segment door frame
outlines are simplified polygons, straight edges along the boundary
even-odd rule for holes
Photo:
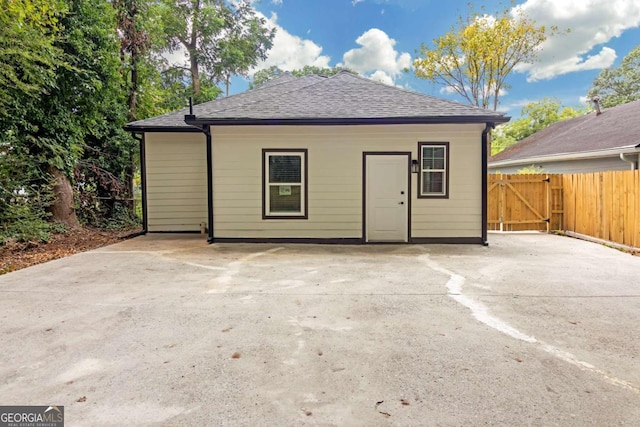
[[[411,176],[411,159],[412,153],[407,151],[364,151],[362,158],[362,242],[366,244],[405,244],[410,243],[412,239],[411,232],[411,220],[412,206],[411,201],[412,197]],[[406,220],[407,226],[407,242],[369,242],[367,239],[367,181],[367,156],[378,156],[376,155],[395,156],[405,156],[407,164],[406,170],[407,172],[407,216]]]

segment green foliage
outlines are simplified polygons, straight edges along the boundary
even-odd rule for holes
[[[614,67],[602,70],[593,82],[593,85],[588,92],[589,99],[593,99],[597,95],[600,99],[600,103],[603,107],[608,108],[640,99],[640,46],[636,46],[628,55],[624,57],[619,67]]]
[[[346,67],[338,66],[330,68],[306,65],[302,69],[298,69],[291,71],[292,75],[299,77],[312,74],[326,76],[332,76],[342,71],[346,71],[357,76],[357,72]],[[278,77],[285,72],[277,66],[271,66],[271,67],[257,71],[254,75],[252,80],[249,84],[249,88],[252,89],[268,81]]]
[[[4,134],[4,142],[0,143],[0,245],[10,240],[15,240],[21,242],[33,242],[48,241],[52,225],[47,221],[48,215],[46,209],[50,205],[53,195],[50,186],[40,184],[41,174],[32,168],[28,158],[19,154],[10,144],[11,136]]]
[[[332,76],[341,72],[342,71],[346,71],[357,76],[357,72],[346,67],[338,66],[330,68],[306,65],[301,69],[294,70],[290,73],[298,77],[312,74],[324,76]]]
[[[121,128],[126,121],[126,99],[121,82],[118,40],[115,33],[115,15],[111,5],[108,1],[67,0],[63,12],[55,15],[57,32],[50,42],[58,60],[41,74],[46,78],[40,90],[46,90],[46,96],[34,96],[33,92],[15,85],[7,87],[8,98],[3,105],[12,115],[0,115],[0,183],[2,190],[0,208],[4,233],[23,240],[27,229],[46,238],[50,207],[61,201],[51,193],[51,173],[57,170],[70,178],[85,176],[75,172],[83,162],[99,165],[100,169],[121,180],[126,180],[138,144]],[[109,196],[109,187],[98,185],[93,187],[80,180],[74,181],[79,197],[84,190],[95,191],[97,196]],[[21,61],[15,60],[11,65],[18,74]]]
[[[172,52],[185,49],[189,63],[186,75],[197,103],[214,99],[215,92],[211,87],[220,82],[225,82],[228,90],[230,75],[243,75],[260,61],[266,59],[267,51],[271,48],[275,30],[267,27],[265,19],[257,16],[250,2],[246,0],[230,2],[219,0],[161,0],[158,11],[163,27],[167,51]]]
[[[267,28],[265,19],[257,16],[249,1],[202,0],[0,0],[0,239],[45,240],[52,229],[50,208],[61,200],[52,191],[52,175],[65,175],[72,183],[79,218],[86,224],[107,227],[129,226],[139,221],[132,203],[132,185],[139,144],[121,128],[128,121],[145,118],[183,107],[191,95],[197,103],[216,98],[221,92],[217,85],[234,74],[245,75],[249,69],[265,58],[275,32]],[[190,60],[189,69],[170,68],[161,54],[180,47],[187,51]]]
[[[61,50],[54,44],[59,38],[59,33],[61,28],[59,20],[65,13],[66,9],[65,4],[59,0],[0,0],[0,116],[13,114],[6,104],[15,95],[35,97],[51,87],[55,78],[55,70],[64,63],[60,58]]]
[[[493,155],[498,153],[540,130],[545,128],[553,123],[586,114],[586,108],[581,108],[563,107],[558,99],[554,98],[543,98],[542,100],[529,103],[521,109],[521,118],[499,126],[494,133],[491,145]]]
[[[259,86],[264,83],[268,81],[278,77],[285,72],[276,66],[270,66],[269,68],[258,70],[254,75],[252,80],[249,84],[249,88],[252,89]]]
[[[517,171],[518,174],[542,174],[546,172],[542,166],[531,165],[526,167],[522,168]]]
[[[103,216],[101,221],[96,224],[98,227],[111,230],[132,228],[140,226],[140,218],[136,215],[135,211],[128,206],[117,202],[110,211],[108,216]]]
[[[53,224],[47,221],[47,213],[45,209],[46,205],[51,201],[39,194],[36,193],[27,195],[14,195],[14,197],[5,209],[0,210],[0,246],[11,240],[22,242],[48,242]]]
[[[161,73],[159,82],[156,88],[162,94],[162,98],[157,106],[163,112],[168,112],[183,108],[187,105],[188,100],[191,96],[196,104],[206,102],[210,100],[215,99],[222,94],[222,91],[215,83],[208,79],[200,80],[200,91],[195,93],[192,85],[188,83],[190,81],[189,72],[180,68],[172,67]]]
[[[533,62],[548,34],[554,34],[557,29],[540,26],[524,15],[521,9],[516,9],[516,16],[510,9],[506,9],[495,16],[483,15],[471,12],[467,18],[460,17],[457,27],[452,27],[449,32],[433,40],[432,47],[422,44],[419,50],[419,55],[413,62],[416,76],[442,86],[446,89],[463,97],[469,104],[480,107],[497,109],[501,92],[510,87],[505,80],[519,63]]]

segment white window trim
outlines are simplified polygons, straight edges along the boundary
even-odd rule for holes
[[[448,173],[447,169],[448,165],[448,144],[442,143],[423,143],[420,148],[421,149],[420,156],[420,196],[427,197],[448,197]],[[424,168],[424,161],[425,155],[424,151],[429,148],[444,148],[444,168],[440,169],[434,169]],[[442,192],[424,192],[424,172],[442,172],[443,179]]]
[[[263,157],[264,165],[264,218],[306,218],[306,169],[307,165],[306,160],[306,150],[279,150],[273,149],[271,150],[265,149]],[[300,157],[301,163],[301,181],[293,183],[282,182],[272,183],[269,180],[269,159],[273,156],[295,156]],[[270,211],[270,188],[273,186],[286,186],[284,185],[296,186],[300,187],[300,212],[285,211]]]

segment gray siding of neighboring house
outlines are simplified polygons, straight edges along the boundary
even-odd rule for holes
[[[489,165],[489,173],[513,174],[526,167],[533,166],[542,167],[544,173],[561,174],[586,173],[606,171],[625,170],[631,169],[630,163],[622,161],[619,157],[606,157],[608,158],[587,159],[537,163],[530,163],[514,166],[502,167]]]

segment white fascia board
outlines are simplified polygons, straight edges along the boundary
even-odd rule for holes
[[[599,150],[570,153],[563,153],[551,155],[532,157],[521,159],[497,161],[488,163],[488,167],[492,168],[514,166],[563,161],[581,160],[586,159],[613,157],[618,157],[620,153],[629,154],[640,153],[640,144],[636,145],[632,145],[603,150]]]

